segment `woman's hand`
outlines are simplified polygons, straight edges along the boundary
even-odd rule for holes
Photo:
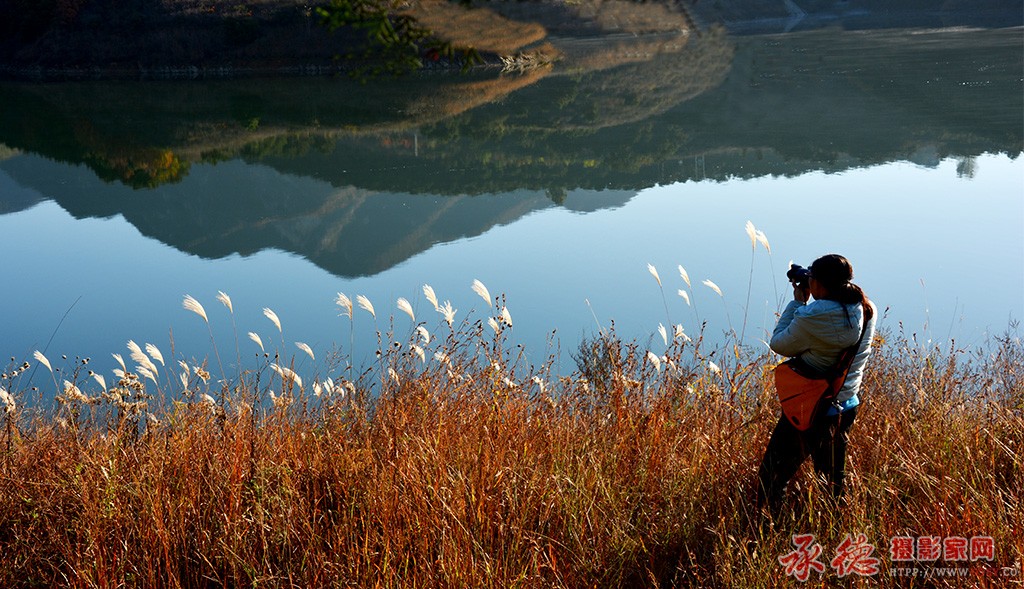
[[[809,287],[802,287],[794,283],[793,286],[794,300],[802,303],[806,303],[809,299],[810,295],[810,291]]]

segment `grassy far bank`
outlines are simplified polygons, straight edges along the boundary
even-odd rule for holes
[[[594,38],[668,32],[682,36],[690,30],[690,21],[679,5],[667,2],[637,3],[630,0],[587,0],[572,3],[554,2],[523,3],[504,0],[465,1],[459,5],[439,0],[415,0],[398,4],[373,0],[332,0],[312,3],[295,0],[250,0],[243,2],[211,2],[200,0],[134,0],[128,3],[105,0],[0,0],[0,77],[30,80],[212,78],[260,75],[321,75],[345,71],[357,73],[403,73],[436,63],[449,68],[476,65],[503,65],[518,69],[548,64],[563,52],[548,42],[549,34],[565,38]]]
[[[879,561],[879,572],[863,582],[872,586],[944,586],[944,580],[895,577],[889,550],[892,537],[992,538],[993,560],[918,563],[915,567],[960,567],[981,585],[1004,586],[1003,567],[1020,572],[1024,533],[1024,348],[1016,331],[978,350],[930,347],[899,331],[878,335],[852,436],[849,502],[839,509],[830,504],[807,471],[798,478],[783,516],[773,523],[751,510],[752,478],[778,411],[769,377],[777,357],[733,345],[709,350],[699,334],[661,333],[654,350],[618,340],[610,329],[579,346],[576,372],[565,375],[527,364],[508,338],[514,322],[503,301],[478,284],[473,290],[488,302],[486,318],[458,320],[426,287],[423,294],[440,315],[416,318],[404,299],[382,335],[376,363],[359,372],[342,353],[316,357],[302,345],[282,347],[250,335],[241,349],[263,349],[260,368],[236,374],[222,372],[228,345],[207,362],[163,355],[156,346],[130,346],[130,357],[111,382],[89,371],[101,361],[33,359],[59,396],[53,409],[39,401],[43,392],[25,388],[26,366],[12,366],[5,375],[0,440],[0,585],[7,587],[73,586],[470,587],[771,587],[791,584],[778,558],[793,551],[793,534],[812,534],[823,547],[824,573],[812,573],[807,586],[832,586],[840,580],[830,562],[846,535],[864,534]],[[338,296],[344,322],[354,313],[379,315],[368,300]],[[316,360],[315,372],[296,374],[294,352]],[[185,308],[208,321],[202,304],[186,299]]]

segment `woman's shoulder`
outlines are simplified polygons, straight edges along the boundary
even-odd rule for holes
[[[795,319],[800,319],[809,324],[817,324],[836,326],[840,321],[844,324],[851,323],[855,325],[861,322],[864,315],[864,307],[859,303],[845,305],[836,301],[826,299],[813,301],[797,309],[795,315]]]
[[[838,312],[842,312],[842,305],[836,301],[828,300],[814,300],[802,306],[796,310],[797,315],[809,317],[828,315]]]

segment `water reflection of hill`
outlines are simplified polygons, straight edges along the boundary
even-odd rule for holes
[[[818,31],[787,35],[742,38],[733,45],[712,33],[691,41],[678,52],[571,74],[555,73],[539,78],[476,76],[456,79],[475,101],[470,109],[454,109],[458,89],[440,90],[448,78],[431,76],[364,87],[346,81],[312,80],[40,86],[9,86],[0,96],[0,141],[12,149],[83,167],[62,165],[16,154],[0,164],[15,180],[57,201],[78,217],[122,214],[141,231],[185,251],[209,257],[277,248],[298,253],[338,275],[375,273],[439,242],[475,235],[555,202],[583,210],[623,203],[639,189],[671,182],[840,170],[897,160],[933,163],[944,157],[1003,152],[1016,157],[1024,148],[1024,94],[1021,83],[1020,29],[981,31]],[[26,203],[3,202],[0,210],[15,210]],[[141,192],[128,186],[158,188]]]
[[[236,254],[249,255],[269,248],[296,253],[337,276],[376,275],[437,244],[477,236],[498,225],[510,223],[531,212],[554,206],[545,194],[523,190],[502,194],[467,196],[416,195],[370,191],[353,187],[337,189],[324,182],[281,174],[269,168],[229,162],[216,166],[198,165],[183,183],[162,186],[142,195],[123,185],[104,184],[83,167],[69,167],[30,155],[0,163],[0,169],[15,181],[55,200],[75,217],[105,217],[120,215],[146,235],[193,255],[214,259]],[[565,204],[581,211],[624,204],[634,193],[607,191],[592,196],[577,190]],[[36,203],[18,202],[20,209]],[[6,203],[0,197],[0,212]]]
[[[577,187],[635,189],[678,181],[799,174],[811,171],[834,171],[899,160],[916,160],[921,153],[968,157],[988,152],[1021,153],[1024,100],[1020,78],[1019,30],[987,31],[873,31],[859,32],[819,31],[797,35],[743,38],[738,43],[728,77],[718,86],[664,110],[648,108],[649,115],[633,122],[626,110],[610,111],[624,119],[615,125],[600,117],[601,110],[580,88],[597,88],[597,80],[551,77],[496,104],[485,105],[460,117],[417,128],[416,133],[390,134],[338,141],[298,158],[248,152],[244,156],[293,174],[314,175],[336,184],[440,194],[510,190],[521,187],[558,191]],[[588,115],[604,124],[578,124]]]

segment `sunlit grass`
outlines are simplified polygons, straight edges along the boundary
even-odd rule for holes
[[[476,280],[470,290],[488,303],[483,317],[455,322],[455,309],[424,284],[424,299],[438,314],[416,319],[410,300],[398,299],[401,321],[391,317],[371,367],[354,367],[351,358],[300,343],[275,350],[249,331],[260,365],[217,381],[203,364],[129,341],[130,367],[119,354],[111,385],[91,371],[90,359],[33,359],[53,374],[53,391],[26,387],[28,362],[13,362],[0,388],[0,587],[40,586],[537,587],[769,587],[787,584],[778,557],[792,550],[791,535],[810,532],[830,552],[846,534],[866,533],[884,564],[876,584],[891,585],[887,544],[892,536],[992,536],[996,546],[996,563],[970,563],[974,571],[1017,565],[1023,547],[1024,349],[1015,330],[978,350],[924,347],[911,334],[881,333],[865,379],[860,414],[852,432],[848,503],[836,509],[819,490],[808,471],[798,476],[781,520],[770,522],[752,509],[754,475],[778,411],[770,378],[777,356],[737,344],[706,350],[701,335],[661,327],[658,353],[603,329],[573,353],[578,369],[558,375],[555,359],[533,366],[510,340],[512,318],[505,301]],[[353,301],[340,292],[336,302],[351,332]],[[830,568],[807,586],[830,586],[838,580]],[[369,298],[358,294],[356,306],[381,321]],[[187,297],[184,307],[209,323],[198,300]],[[281,331],[281,317],[265,308],[266,317]],[[42,401],[43,393],[57,395],[53,407]]]

